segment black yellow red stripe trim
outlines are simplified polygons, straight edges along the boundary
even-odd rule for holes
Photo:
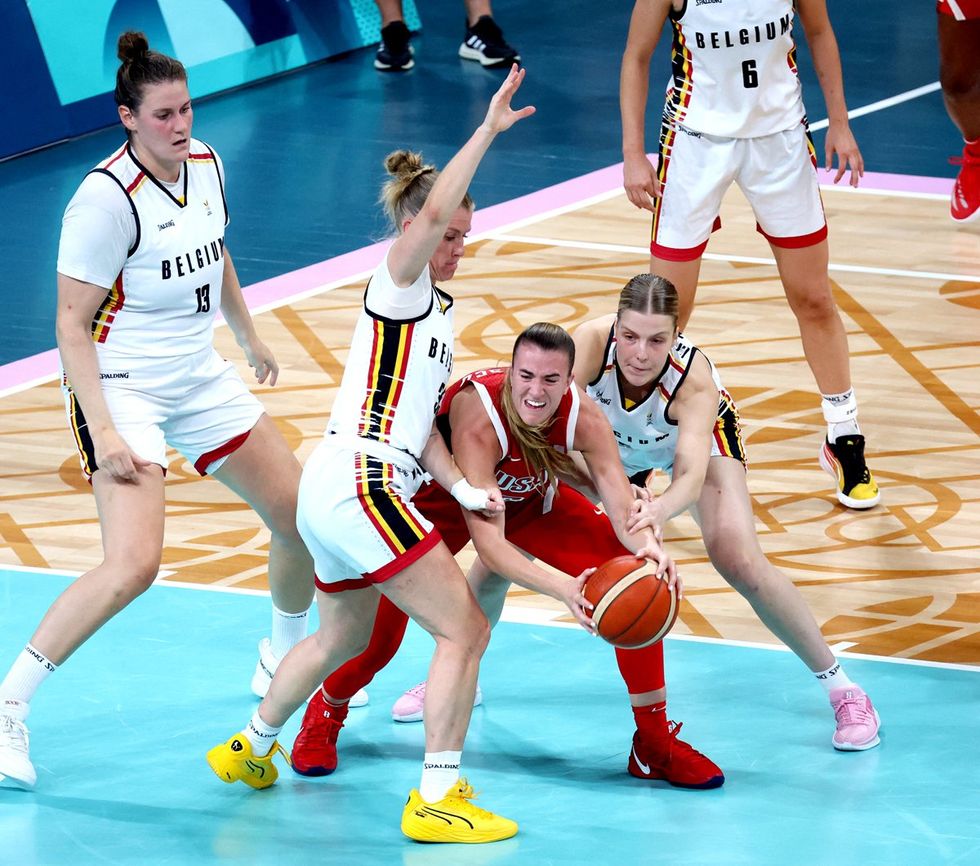
[[[398,323],[373,319],[373,339],[368,370],[365,401],[362,405],[361,418],[358,435],[385,443],[390,440],[392,426],[402,391],[409,362],[414,323]]]
[[[357,497],[366,515],[392,553],[399,557],[430,534],[392,488],[393,468],[391,464],[358,451],[355,457],[355,477],[357,481]]]

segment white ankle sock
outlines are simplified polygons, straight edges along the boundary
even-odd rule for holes
[[[822,394],[821,406],[827,426],[828,441],[833,444],[839,436],[860,435],[860,430],[857,420],[858,408],[853,388],[839,394]]]
[[[268,754],[283,726],[269,726],[261,718],[257,709],[243,732],[245,737],[252,747],[253,753],[256,757],[263,757]]]
[[[9,672],[0,685],[0,696],[26,703],[30,702],[41,683],[58,668],[29,642],[15,660]]]
[[[270,643],[271,651],[278,659],[282,659],[294,645],[306,637],[309,611],[290,613],[283,611],[273,605],[272,628]]]
[[[815,675],[829,696],[832,690],[853,684],[844,670],[840,662],[835,661],[834,665],[824,671],[816,672]]]
[[[450,788],[458,781],[461,758],[461,751],[441,751],[433,753],[425,753],[419,792],[422,799],[429,803],[434,803],[442,799]]]

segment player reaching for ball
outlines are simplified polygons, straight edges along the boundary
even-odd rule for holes
[[[511,368],[480,370],[451,385],[443,400],[436,422],[460,469],[475,484],[498,488],[506,503],[505,513],[487,517],[464,511],[436,485],[427,485],[414,500],[421,513],[434,524],[451,551],[458,552],[471,537],[480,556],[500,578],[561,599],[590,630],[592,623],[582,611],[581,586],[596,565],[630,552],[656,561],[658,573],[673,584],[677,572],[651,530],[642,527],[632,534],[627,527],[634,501],[609,424],[595,403],[588,401],[571,380],[576,348],[569,334],[555,324],[535,324],[523,332],[515,343]],[[667,720],[662,643],[640,649],[615,651],[619,668],[626,683],[637,726],[628,771],[639,778],[664,780],[679,787],[714,788],[724,783],[724,774],[714,763],[677,737],[681,726]],[[408,618],[393,604],[382,597],[368,649],[333,673],[310,703],[292,753],[294,769],[303,774],[322,776],[337,767],[336,741],[347,712],[347,700],[387,664],[401,643]],[[598,511],[587,498],[559,478],[575,471],[567,452],[582,453],[590,484],[601,493],[606,513]],[[559,578],[529,561],[521,551],[545,562],[575,579]]]
[[[837,718],[832,743],[837,750],[861,751],[878,745],[879,718],[868,695],[848,677],[826,643],[802,596],[787,576],[775,568],[764,555],[755,532],[737,409],[709,359],[677,331],[678,295],[670,280],[644,273],[630,280],[620,294],[618,312],[590,321],[576,330],[576,377],[609,420],[615,432],[622,462],[633,483],[647,493],[630,526],[663,526],[671,517],[690,509],[701,528],[709,559],[720,574],[747,599],[764,624],[805,663],[825,688]],[[657,469],[670,473],[670,483],[659,496],[651,490]]]

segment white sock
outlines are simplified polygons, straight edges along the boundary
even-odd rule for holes
[[[431,753],[425,753],[419,792],[422,799],[429,803],[434,803],[444,798],[449,789],[459,780],[459,773],[461,758],[461,751],[442,751]]]
[[[839,394],[823,394],[821,404],[824,417],[827,424],[828,438],[829,443],[835,443],[838,437],[850,435],[861,435],[857,420],[858,408],[853,388]]]
[[[275,741],[283,726],[269,726],[261,718],[257,709],[243,732],[245,737],[252,747],[253,753],[256,757],[265,757],[272,748]]]
[[[281,610],[273,605],[272,628],[270,647],[273,654],[276,658],[281,659],[288,653],[290,649],[306,637],[309,610],[296,613],[289,613]]]
[[[853,684],[839,662],[835,661],[834,665],[824,671],[816,672],[815,675],[828,694],[834,689],[845,687]]]
[[[6,698],[28,703],[33,697],[38,688],[47,677],[57,669],[55,665],[34,647],[29,642],[23,651],[19,654],[10,670],[0,685],[0,696]]]

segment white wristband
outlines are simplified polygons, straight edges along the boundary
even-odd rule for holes
[[[451,494],[457,502],[467,510],[476,511],[483,510],[487,505],[489,501],[489,497],[485,489],[473,487],[465,478],[462,478],[454,483],[450,491]]]

